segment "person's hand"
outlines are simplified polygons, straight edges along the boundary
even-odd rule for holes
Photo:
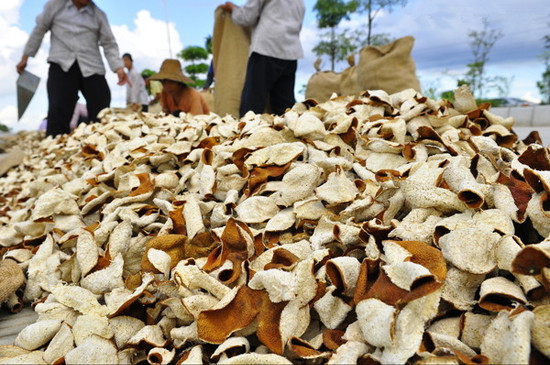
[[[231,13],[236,6],[234,3],[228,1],[228,2],[225,3],[221,5],[221,8]]]
[[[20,61],[16,66],[16,70],[18,73],[19,74],[23,73],[27,65],[28,56],[27,55],[23,55]]]
[[[127,83],[131,86],[133,86],[132,85],[128,77],[128,76],[122,67],[120,68],[119,68],[114,72],[117,74],[118,78],[118,82],[117,84],[122,86],[123,85]]]

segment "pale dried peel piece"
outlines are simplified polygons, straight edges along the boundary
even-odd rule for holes
[[[188,265],[181,261],[180,261],[173,271],[172,275],[174,279],[179,285],[183,285],[192,290],[199,289],[205,290],[220,300],[229,293],[231,289],[194,265]]]
[[[320,200],[315,197],[308,198],[310,199],[295,202],[293,207],[297,219],[305,219],[316,220],[320,219],[323,215],[327,213],[327,210],[324,205]]]
[[[306,113],[302,114],[298,116],[297,113],[292,112],[287,115],[285,119],[288,127],[293,133],[295,137],[307,137],[311,139],[321,139],[328,134],[325,128],[324,124],[319,118],[312,114]]]
[[[428,278],[436,278],[428,269],[421,265],[411,262],[399,262],[388,265],[381,266],[388,276],[393,284],[404,290],[411,291],[414,284],[421,280]]]
[[[353,201],[358,193],[358,190],[354,183],[349,179],[341,169],[338,170],[329,174],[326,182],[315,189],[315,193],[319,199],[325,201],[329,204],[335,204]]]
[[[326,264],[327,275],[335,286],[342,290],[343,294],[352,298],[357,282],[360,269],[360,263],[355,257],[347,257],[341,256],[328,260]]]
[[[388,237],[392,238],[395,237],[408,241],[422,241],[431,244],[432,242],[432,234],[436,225],[441,219],[441,213],[434,209],[427,209],[420,208],[416,209],[412,209],[401,221],[394,219],[390,223],[396,227],[389,233]]]
[[[487,356],[491,363],[512,364],[529,364],[531,336],[531,329],[535,315],[529,311],[524,311],[516,315],[512,315],[508,312],[504,311],[500,311],[487,329],[481,345],[481,353]]]
[[[282,183],[273,196],[276,204],[284,206],[289,206],[310,196],[311,196],[317,186],[318,181],[321,175],[321,170],[315,165],[303,163],[293,163],[287,173],[285,173],[282,179]]]
[[[477,353],[457,338],[452,336],[447,335],[429,331],[425,332],[429,335],[431,340],[435,347],[434,351],[435,353],[449,351],[449,350],[454,353],[459,352],[469,357],[473,357],[477,355]]]
[[[130,239],[132,236],[132,226],[130,222],[126,220],[122,220],[122,222],[118,223],[115,222],[114,227],[111,231],[108,240],[108,250],[110,257],[115,258],[119,252],[124,255],[128,250],[128,247],[130,243]]]
[[[442,176],[448,184],[452,190],[456,192],[459,199],[464,202],[469,208],[479,208],[485,203],[485,198],[481,188],[469,169],[469,159],[460,155],[450,160],[450,164],[445,169]]]
[[[230,337],[226,340],[216,348],[210,357],[211,361],[217,362],[223,354],[229,357],[249,352],[250,348],[250,343],[246,337]]]
[[[251,153],[249,157],[245,161],[245,165],[249,170],[256,166],[273,165],[282,166],[292,161],[305,152],[306,146],[300,142],[294,142],[292,143],[283,143],[259,149]]]
[[[549,192],[544,192],[542,193],[538,193],[533,195],[532,199],[528,202],[526,213],[532,221],[533,226],[542,237],[546,237],[550,236],[550,212],[547,208],[548,202],[550,201]]]
[[[481,226],[479,227],[463,228],[446,234],[439,239],[439,245],[446,260],[447,260],[459,269],[475,274],[487,274],[497,266],[493,256],[493,247],[499,240],[501,236],[488,226]],[[463,249],[465,244],[467,245],[467,250]]]
[[[29,260],[26,274],[27,278],[23,299],[31,302],[39,298],[42,294],[44,290],[49,290],[60,282],[60,273],[58,268],[62,254],[54,243],[52,235],[48,234],[43,242],[39,247],[34,256]]]
[[[279,329],[282,344],[287,344],[290,339],[294,337],[300,337],[306,332],[311,320],[311,315],[309,305],[302,305],[299,300],[291,300],[283,309],[280,316]]]
[[[440,319],[435,321],[431,323],[427,330],[428,331],[437,333],[442,334],[456,338],[460,338],[461,328],[461,317],[449,317]]]
[[[28,354],[32,351],[26,350],[18,346],[12,345],[0,345],[0,361],[10,358],[12,358],[21,355]]]
[[[59,330],[61,326],[61,320],[43,320],[31,324],[22,329],[16,337],[13,344],[27,350],[35,350],[46,344],[46,343],[52,339]]]
[[[293,208],[287,208],[283,209],[273,216],[266,224],[265,231],[282,231],[286,230],[290,228],[295,224],[296,220],[296,216],[294,212]]]
[[[546,304],[547,305],[540,305],[534,308],[533,312],[535,316],[532,327],[531,332],[532,339],[531,339],[533,346],[547,357],[550,357],[550,305]]]
[[[72,331],[74,338],[74,342],[77,347],[84,342],[90,335],[95,334],[104,338],[108,339],[112,338],[114,334],[112,330],[109,326],[109,322],[107,318],[102,316],[98,316],[94,314],[90,314],[86,315],[82,315],[78,317],[73,325]]]
[[[162,250],[153,248],[152,247],[147,250],[147,258],[152,265],[156,269],[165,276],[168,276],[172,262],[172,260],[169,254]]]
[[[479,351],[486,331],[489,327],[494,317],[489,315],[483,314],[479,314],[471,312],[464,312],[464,320],[461,337],[460,336],[461,341],[473,349]]]
[[[162,330],[159,325],[147,325],[138,330],[127,342],[127,346],[138,346],[143,343],[155,347],[164,347],[167,343]]]
[[[110,318],[118,314],[134,301],[141,296],[146,289],[149,284],[154,280],[154,276],[148,272],[142,275],[142,281],[140,286],[136,288],[133,292],[123,287],[121,288],[117,288],[110,292],[105,294],[104,297],[106,305],[106,310]]]
[[[369,346],[361,342],[353,341],[348,341],[339,347],[328,360],[327,364],[350,364],[357,363],[358,359],[369,351]]]
[[[415,354],[421,342],[426,323],[437,314],[441,294],[438,290],[425,296],[410,302],[399,312],[395,324],[395,332],[391,346],[385,347],[380,358],[380,363],[405,363],[409,358]]]
[[[205,228],[198,200],[195,194],[186,194],[184,198],[186,200],[185,204],[183,208],[183,214],[185,221],[187,231],[187,235],[189,239],[193,239],[197,233],[204,231]]]
[[[356,311],[359,325],[365,341],[376,347],[384,347],[391,346],[393,338],[395,322],[397,315],[397,311],[395,307],[388,305],[377,299],[372,298],[363,300],[357,304],[355,311]]]
[[[182,357],[178,360],[178,364],[199,364],[203,362],[203,356],[202,345],[196,345],[191,348],[191,349],[186,351]]]
[[[471,111],[477,109],[477,104],[474,97],[471,92],[467,85],[463,85],[454,90],[454,100],[453,104],[455,109],[462,114],[466,114]]]
[[[163,348],[155,347],[150,349],[147,355],[147,360],[150,364],[154,365],[169,364],[174,359],[175,355],[175,349],[169,349]]]
[[[51,292],[55,299],[61,303],[78,311],[83,314],[94,314],[98,316],[105,316],[107,312],[107,307],[99,303],[95,295],[88,290],[78,286],[72,285],[68,285],[64,286],[59,286],[54,288]]]
[[[473,309],[473,305],[477,304],[476,294],[479,287],[485,278],[485,274],[474,274],[452,267],[451,266],[447,272],[446,279],[442,288],[442,298],[448,301],[457,309],[466,311]]]
[[[32,219],[36,220],[40,218],[44,218],[56,214],[77,215],[81,212],[76,201],[77,200],[77,196],[70,193],[59,188],[54,188],[54,189],[47,191],[38,198],[32,211]]]
[[[243,201],[235,207],[235,211],[238,215],[239,219],[246,223],[261,223],[268,220],[276,214],[280,210],[277,206],[272,198],[263,196],[251,196]]]
[[[343,322],[352,307],[347,304],[340,298],[333,295],[333,291],[337,288],[333,286],[328,288],[325,294],[320,299],[315,302],[313,307],[319,315],[321,321],[328,329],[334,329]]]
[[[76,257],[82,276],[86,276],[91,269],[97,264],[99,256],[99,250],[92,233],[86,230],[82,229],[79,233],[76,246]]]
[[[274,303],[278,303],[295,299],[297,290],[296,287],[295,278],[293,274],[289,272],[277,269],[270,269],[257,272],[248,283],[249,287],[256,290],[260,290],[265,289],[269,295],[270,300]]]
[[[518,285],[502,276],[486,279],[481,285],[479,291],[479,306],[485,309],[496,312],[503,310],[511,310],[520,304],[527,304],[527,299],[522,290]]]
[[[231,365],[235,364],[255,364],[270,365],[285,364],[292,365],[292,362],[283,356],[271,353],[270,354],[266,354],[251,352],[253,353],[248,353],[239,355],[225,359],[220,360],[217,364]]]
[[[213,309],[218,304],[220,300],[213,296],[209,294],[197,294],[195,295],[188,296],[182,299],[183,305],[192,316],[197,320],[201,312],[207,310]]]
[[[98,335],[93,334],[85,340],[81,345],[74,348],[65,355],[65,364],[69,365],[72,364],[78,365],[79,364],[114,364],[118,363],[118,355],[117,357],[118,350],[112,342]]]
[[[74,348],[74,338],[70,326],[63,322],[59,330],[49,343],[44,353],[43,358],[47,363],[56,363],[62,360],[66,354]]]
[[[43,351],[33,351],[27,353],[18,355],[13,357],[5,358],[0,358],[0,364],[14,365],[17,364],[34,364],[36,365],[47,364],[43,358]]]
[[[109,319],[109,324],[114,334],[114,338],[117,348],[121,349],[125,347],[131,337],[146,325],[144,322],[134,317],[126,316],[117,316]]]
[[[109,266],[104,269],[99,270],[92,273],[83,278],[80,283],[81,286],[95,294],[103,294],[119,287],[123,287],[124,283],[122,278],[124,262],[122,255],[119,252],[112,261]]]

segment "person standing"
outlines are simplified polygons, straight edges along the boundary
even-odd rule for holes
[[[49,0],[45,5],[42,13],[37,16],[35,26],[24,48],[22,58],[16,66],[17,73],[21,74],[27,66],[28,57],[35,57],[45,35],[49,30],[51,34],[51,45],[48,58],[49,68],[47,84],[48,100],[48,119],[46,135],[54,136],[71,132],[70,123],[80,91],[85,98],[90,122],[97,122],[97,115],[103,109],[110,106],[111,93],[105,77],[105,69],[99,47],[102,47],[111,70],[118,75],[118,85],[124,85],[128,80],[119,51],[118,46],[111,29],[106,14],[91,0]]]
[[[136,112],[140,111],[147,112],[148,110],[149,100],[146,88],[144,77],[137,71],[133,65],[133,59],[130,53],[125,53],[122,57],[125,66],[127,70],[129,81],[126,86],[126,93],[127,91],[126,99],[127,105],[132,111]]]
[[[294,91],[297,60],[303,57],[303,50],[299,37],[304,17],[305,9],[304,0],[248,0],[241,8],[230,1],[220,5],[223,9],[230,12],[233,22],[252,29],[249,56],[239,111],[241,117],[248,111],[263,113],[267,105],[270,105],[271,111],[275,114],[282,115],[287,108],[294,106],[295,100]]]

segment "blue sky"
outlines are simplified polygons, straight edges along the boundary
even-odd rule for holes
[[[538,57],[543,51],[543,36],[550,34],[550,8],[546,0],[486,0],[481,7],[479,0],[462,0],[456,3],[445,0],[409,0],[405,7],[382,13],[375,20],[375,33],[388,33],[395,38],[411,35],[416,39],[412,54],[422,87],[442,91],[456,88],[456,78],[465,73],[467,64],[473,60],[467,33],[472,30],[481,30],[483,18],[487,18],[491,27],[503,33],[504,37],[497,41],[490,54],[487,69],[489,75],[508,77],[511,83],[509,96],[531,99],[541,98],[535,85],[543,73],[543,63]],[[95,0],[96,4],[106,12],[118,42],[121,54],[125,52],[133,53],[136,68],[158,69],[163,59],[171,57],[188,45],[203,45],[206,37],[212,34],[215,8],[223,2],[206,0],[193,1],[175,0]],[[17,74],[14,70],[37,15],[41,12],[46,0],[0,0],[0,27],[3,31],[0,37],[0,78],[5,81],[0,84],[0,122],[9,125],[14,131],[36,129],[46,113],[47,97],[45,90],[47,71],[46,59],[49,48],[49,39],[45,38],[37,58],[30,59],[27,69],[42,78],[39,88],[22,119],[17,122],[17,111],[15,85]],[[315,0],[306,0],[306,15],[301,36],[305,57],[298,62],[296,91],[298,101],[304,97],[298,92],[315,71],[313,65],[316,57],[311,50],[319,40],[313,8]],[[112,106],[123,107],[125,99],[125,88],[116,85],[116,78],[110,72],[107,77],[113,96]],[[365,23],[365,15],[355,15],[341,26],[353,28]],[[335,71],[341,71],[347,67],[347,63],[341,61]],[[328,69],[330,64],[328,59],[323,59],[323,69]],[[238,5],[246,2],[236,0]]]

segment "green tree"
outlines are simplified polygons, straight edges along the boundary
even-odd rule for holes
[[[196,86],[200,87],[204,84],[205,80],[200,78],[200,74],[205,74],[208,70],[209,65],[204,62],[198,62],[200,61],[208,59],[208,52],[205,48],[198,46],[188,46],[178,53],[177,57],[191,63],[184,67],[184,72],[194,81]]]
[[[483,99],[485,90],[495,88],[505,78],[501,77],[495,77],[491,78],[486,76],[486,66],[489,59],[489,54],[496,42],[503,37],[503,32],[491,29],[487,18],[482,18],[482,24],[483,26],[481,30],[474,30],[467,32],[470,39],[470,45],[473,55],[473,63],[467,64],[468,70],[461,81],[459,79],[459,86],[462,84],[468,84],[473,95],[477,98]],[[505,87],[500,89],[507,89]]]
[[[316,13],[317,24],[320,29],[328,29],[328,31],[321,34],[321,41],[313,48],[313,52],[318,56],[324,55],[328,55],[331,63],[331,70],[334,71],[335,62],[342,60],[353,50],[351,45],[352,41],[347,37],[345,32],[337,33],[337,27],[343,19],[349,20],[349,14],[356,9],[356,5],[355,1],[346,2],[342,0],[317,0],[313,9]]]
[[[542,97],[542,104],[550,104],[550,35],[546,35],[543,39],[544,39],[544,49],[543,53],[540,57],[544,63],[545,69],[542,75],[542,80],[536,82],[536,84]]]
[[[379,39],[380,35],[373,34],[374,23],[375,19],[380,13],[384,9],[389,12],[393,11],[393,7],[399,6],[403,7],[407,4],[407,0],[353,0],[357,13],[367,13],[367,32],[366,45],[376,45],[388,43],[387,39]]]

